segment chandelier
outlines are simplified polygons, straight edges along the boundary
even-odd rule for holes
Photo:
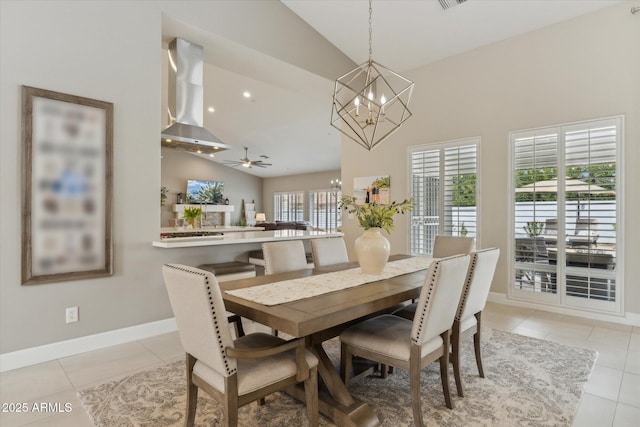
[[[331,119],[331,125],[368,150],[370,150],[382,142],[400,127],[411,115],[408,105],[413,89],[414,83],[376,62],[372,58],[372,0],[369,0],[369,60],[336,80],[333,98],[333,105]]]

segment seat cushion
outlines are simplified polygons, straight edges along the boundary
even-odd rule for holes
[[[238,371],[238,394],[243,395],[277,382],[283,379],[296,375],[297,369],[295,358],[295,349],[283,353],[261,359],[237,359]],[[265,333],[253,333],[240,338],[234,341],[235,348],[254,348],[271,347],[285,343],[283,339]],[[193,372],[220,391],[224,393],[224,378],[205,364],[198,361],[194,366]],[[318,359],[307,350],[305,356],[310,368],[318,365]]]
[[[382,315],[364,321],[353,326],[345,330],[340,336],[340,341],[351,346],[376,353],[399,360],[405,361],[409,361],[411,343],[410,339],[413,322],[397,316],[391,315]],[[439,336],[424,344],[421,354],[423,357],[436,350],[444,344],[442,340]]]
[[[460,332],[464,332],[465,331],[476,326],[477,324],[477,320],[474,314],[462,319],[460,326]]]

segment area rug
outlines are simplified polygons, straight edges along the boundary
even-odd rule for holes
[[[571,426],[580,399],[597,357],[597,352],[486,328],[483,332],[483,355],[485,378],[478,378],[471,339],[465,341],[462,351],[462,372],[465,389],[465,398],[457,397],[452,374],[450,376],[454,410],[445,408],[437,362],[431,365],[421,374],[422,405],[426,426]],[[78,394],[94,424],[98,426],[183,426],[186,394],[183,361],[177,361],[150,370],[139,372],[118,380],[81,390]],[[384,380],[375,374],[350,384],[350,392],[371,406],[383,425],[393,427],[413,425],[408,373],[397,369]],[[293,426],[308,425],[304,405],[283,393],[275,393],[267,398],[264,407],[253,403],[239,409],[239,426]],[[223,424],[220,405],[201,391],[199,395],[196,426],[215,426]],[[339,358],[339,343],[333,339],[325,344],[328,354],[337,365]],[[332,426],[331,420],[320,416],[320,426]]]

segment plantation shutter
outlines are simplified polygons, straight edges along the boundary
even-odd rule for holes
[[[431,254],[436,234],[477,236],[477,150],[479,139],[475,138],[441,144],[412,147],[409,151],[411,181],[411,196],[414,202],[412,213],[410,244],[412,254]]]
[[[546,294],[556,299],[541,299],[557,304],[601,309],[608,311],[620,311],[618,266],[622,248],[618,244],[618,221],[619,201],[617,197],[617,183],[620,177],[617,158],[621,142],[621,118],[614,118],[512,133],[514,176],[514,248],[513,252],[514,272],[513,293],[527,292],[535,296]]]
[[[274,193],[274,220],[281,221],[302,221],[304,218],[304,191],[297,191],[293,192],[282,192]]]
[[[327,231],[336,231],[341,225],[341,214],[339,208],[339,202],[342,193],[339,191],[325,190],[309,191],[309,220],[313,227]]]

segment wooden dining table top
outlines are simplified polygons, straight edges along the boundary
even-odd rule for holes
[[[418,297],[426,275],[426,269],[360,285],[355,287],[328,293],[299,300],[271,306],[262,305],[227,293],[225,291],[238,289],[359,267],[356,261],[323,267],[276,274],[224,282],[219,283],[227,310],[244,317],[263,324],[296,337],[304,337],[336,327]],[[389,261],[407,258],[409,255],[392,255]]]

